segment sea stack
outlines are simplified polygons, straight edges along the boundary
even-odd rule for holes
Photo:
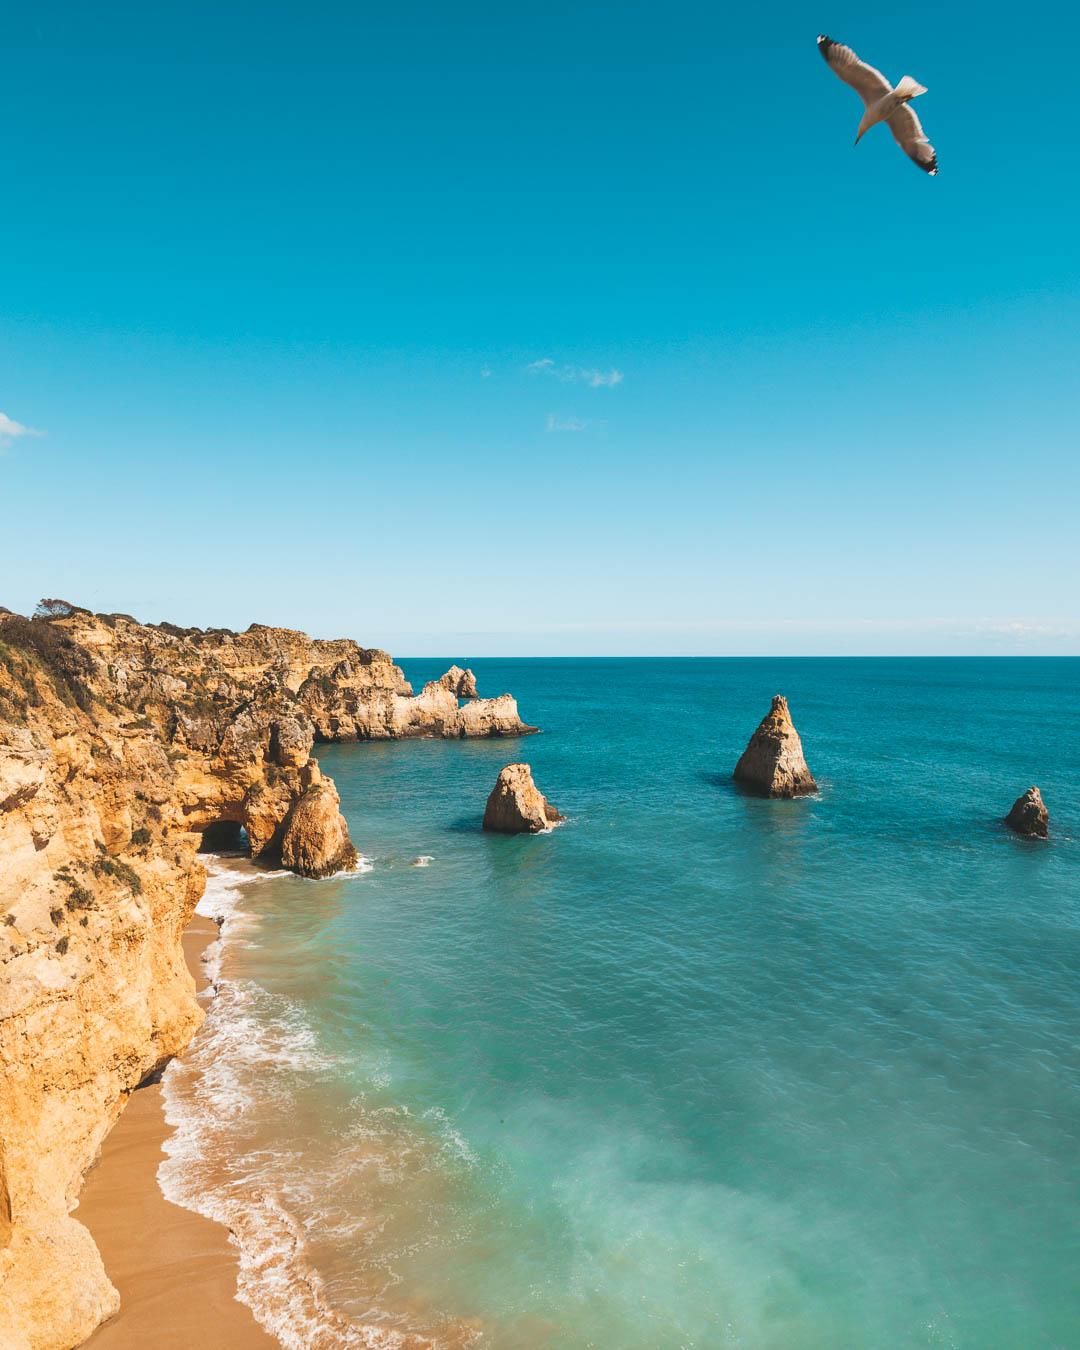
[[[752,736],[734,771],[734,779],[753,793],[772,798],[791,798],[816,792],[817,787],[804,758],[800,738],[793,724],[785,697],[778,695],[773,698],[770,710]]]
[[[339,809],[340,799],[330,780],[322,779],[306,789],[292,810],[282,839],[281,852],[283,865],[305,877],[322,878],[356,866],[358,856]]]
[[[1027,837],[1047,838],[1049,822],[1048,812],[1037,786],[1032,786],[1015,801],[1005,820],[1006,826],[1018,834]]]
[[[484,830],[505,833],[538,833],[565,819],[560,812],[545,798],[533,782],[530,765],[516,762],[503,768],[487,802],[483,822]]]

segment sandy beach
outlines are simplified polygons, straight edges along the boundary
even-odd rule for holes
[[[161,1086],[155,1084],[136,1091],[103,1147],[101,1157],[89,1173],[75,1215],[90,1229],[122,1301],[120,1312],[87,1342],[98,1350],[139,1350],[150,1345],[162,1350],[198,1345],[236,1350],[268,1350],[279,1343],[258,1326],[248,1308],[235,1299],[237,1258],[224,1227],[167,1201],[155,1178],[168,1128],[164,1119]],[[184,934],[185,954],[200,991],[208,985],[200,958],[218,934],[213,921],[197,916]]]

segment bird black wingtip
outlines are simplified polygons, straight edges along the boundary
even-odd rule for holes
[[[826,35],[821,34],[817,38],[817,42],[818,48],[824,59],[828,60],[830,49],[837,44],[830,38]]]

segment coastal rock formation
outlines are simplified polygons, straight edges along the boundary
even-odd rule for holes
[[[359,648],[339,662],[328,665],[316,664],[297,689],[297,700],[312,721],[318,740],[337,741],[427,737],[519,736],[537,731],[520,718],[515,700],[507,693],[492,699],[479,699],[473,672],[453,666],[440,679],[427,683],[419,694],[413,694],[412,688],[386,652]]]
[[[478,697],[477,685],[472,669],[463,669],[454,664],[438,681],[442,685],[458,698],[473,699]]]
[[[1005,825],[1020,835],[1028,837],[1048,838],[1049,828],[1049,816],[1038,786],[1032,786],[1016,800],[1005,819]]]
[[[752,736],[734,771],[734,779],[755,794],[775,798],[790,798],[818,791],[804,758],[800,739],[791,719],[786,698],[778,694],[773,698],[770,710]]]
[[[503,768],[487,801],[483,822],[484,830],[505,833],[538,833],[565,819],[540,792],[533,782],[530,765],[516,762]]]
[[[251,853],[317,877],[353,864],[355,857],[334,787],[310,756],[315,741],[413,735],[512,734],[526,729],[511,698],[458,702],[467,672],[416,698],[388,654],[346,641],[319,641],[289,630],[253,625],[243,633],[142,624],[127,615],[96,615],[62,602],[48,602],[32,620],[0,609],[0,1348],[55,1350],[80,1344],[119,1304],[89,1233],[72,1214],[84,1173],[136,1085],[183,1049],[202,1020],[180,942],[206,881],[197,854],[203,841],[245,829]]]
[[[330,780],[312,783],[293,808],[282,840],[281,857],[283,865],[309,877],[322,877],[356,866],[358,855],[350,840],[339,809],[340,799]]]

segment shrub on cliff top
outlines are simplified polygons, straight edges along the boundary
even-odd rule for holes
[[[42,598],[35,609],[33,617],[37,619],[50,619],[67,618],[76,613],[89,615],[90,611],[65,600],[56,598]]]
[[[93,664],[88,654],[60,629],[54,628],[48,618],[27,619],[21,616],[4,618],[0,631],[3,644],[9,651],[13,649],[28,658],[49,676],[60,698],[66,703],[88,712],[93,701],[86,681],[93,670]],[[26,682],[26,672],[22,672],[22,684],[30,692]],[[14,675],[13,663],[8,659],[5,663]]]

